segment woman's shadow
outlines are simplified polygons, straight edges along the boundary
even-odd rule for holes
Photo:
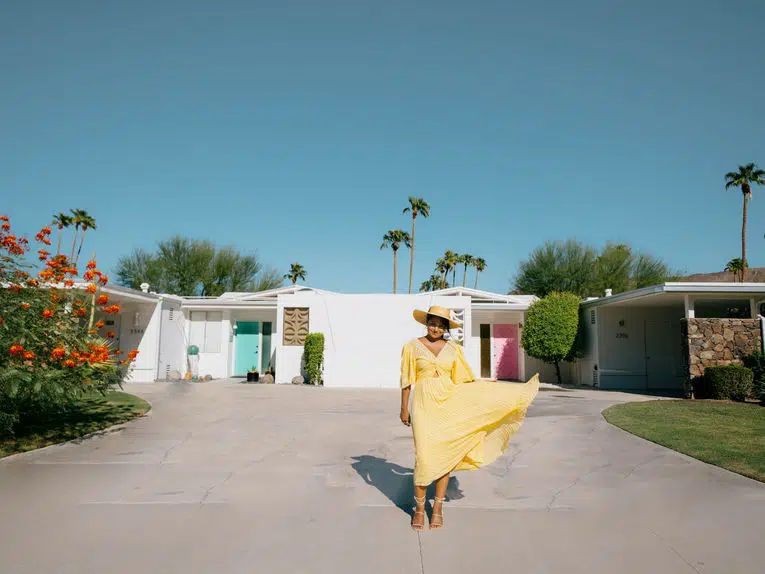
[[[376,488],[390,500],[393,504],[406,513],[410,515],[414,502],[413,469],[398,465],[378,457],[367,455],[352,457],[355,462],[351,465],[366,483]],[[446,500],[457,500],[464,497],[456,477],[450,476],[447,488]],[[431,485],[428,490],[427,498],[431,499],[435,494],[434,485]]]

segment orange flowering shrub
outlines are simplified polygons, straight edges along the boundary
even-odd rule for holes
[[[108,282],[108,276],[99,271],[95,260],[88,261],[83,276],[79,277],[78,264],[73,243],[71,255],[62,253],[60,234],[55,254],[46,248],[53,244],[51,227],[44,227],[34,236],[41,248],[32,250],[28,240],[14,233],[8,216],[0,216],[0,435],[12,433],[14,424],[26,416],[36,415],[45,410],[59,408],[95,390],[102,392],[121,384],[137,354],[132,350],[126,361],[118,356],[112,342],[115,333],[109,332],[106,339],[96,335],[105,323],[95,321],[95,313],[116,314],[122,311],[118,304],[109,304],[108,296],[99,292]],[[28,255],[35,261],[34,265],[27,261]]]

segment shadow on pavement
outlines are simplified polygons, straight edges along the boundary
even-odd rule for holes
[[[381,458],[369,455],[352,457],[355,462],[351,465],[366,483],[376,488],[383,494],[396,506],[407,514],[411,514],[414,501],[413,469],[401,466]],[[447,500],[457,500],[464,497],[457,478],[451,475],[447,488]],[[427,496],[430,500],[435,494],[434,485],[430,485]]]

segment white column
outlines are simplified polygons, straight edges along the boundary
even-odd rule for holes
[[[685,315],[686,319],[695,319],[695,303],[694,296],[686,294],[684,299],[685,307]]]

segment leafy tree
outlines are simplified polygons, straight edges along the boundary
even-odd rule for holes
[[[566,241],[551,241],[535,249],[531,254],[528,260],[522,262],[519,267],[519,272],[515,282],[515,289],[521,293],[532,294],[543,297],[553,292],[570,292],[582,296],[588,295],[592,288],[597,257],[597,251],[575,240],[571,239]]]
[[[403,214],[411,213],[412,221],[410,256],[409,287],[409,293],[412,294],[413,280],[413,274],[415,243],[415,226],[418,215],[420,215],[425,218],[429,217],[430,213],[430,205],[423,198],[409,197],[409,206],[403,210]]]
[[[411,239],[408,232],[401,230],[389,230],[384,237],[380,249],[390,248],[393,252],[393,292],[395,295],[397,288],[397,252],[402,243],[407,247],[411,247]]]
[[[528,260],[521,262],[513,291],[517,293],[533,294],[542,297],[553,292],[572,292],[582,297],[593,296],[602,296],[605,290],[610,288],[617,293],[674,280],[677,276],[663,261],[648,254],[635,254],[629,245],[609,243],[600,251],[574,240],[549,242],[534,250]]]
[[[73,218],[65,213],[57,213],[59,214],[54,214],[51,225],[55,225],[58,229],[57,250],[56,255],[61,255],[61,247],[63,234],[63,230],[69,227],[73,224]]]
[[[306,281],[306,270],[300,263],[294,263],[290,265],[290,269],[288,273],[284,275],[284,278],[289,280],[294,286],[298,280]]]
[[[743,283],[745,278],[747,265],[746,248],[746,232],[748,213],[748,203],[752,196],[751,184],[765,185],[765,170],[759,169],[755,163],[739,166],[737,172],[730,172],[725,175],[726,182],[725,187],[727,189],[734,187],[740,188],[743,196],[743,207],[741,241],[741,259],[743,266],[741,273],[741,279]]]
[[[255,292],[275,288],[282,284],[282,275],[271,269],[264,269],[255,255],[242,254],[233,247],[217,247],[210,241],[196,240],[180,236],[175,236],[159,243],[154,254],[138,248],[130,255],[120,258],[117,265],[117,282],[122,285],[138,289],[143,282],[150,284],[156,291],[183,296],[218,296],[227,291]]]
[[[578,331],[580,298],[576,294],[553,292],[533,303],[527,311],[521,338],[521,345],[530,356],[555,365],[558,384],[562,382],[560,371],[560,362],[571,358],[575,350],[575,344]]]

